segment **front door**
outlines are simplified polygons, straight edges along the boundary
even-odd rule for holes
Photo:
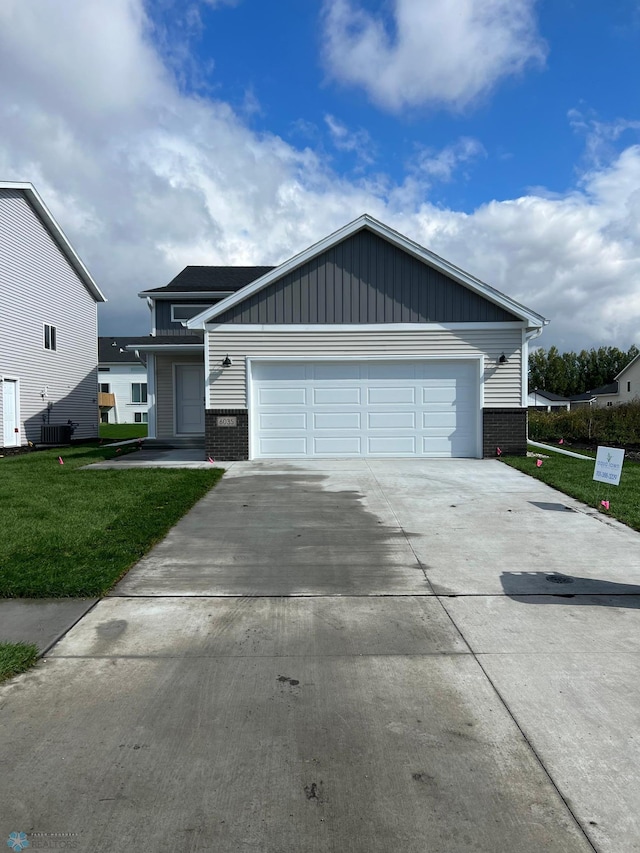
[[[3,383],[3,447],[14,447],[20,445],[20,428],[18,418],[18,382],[14,380],[9,380],[5,379]]]
[[[197,364],[176,364],[175,369],[176,430],[176,435],[203,435],[205,430],[204,425],[204,366]]]

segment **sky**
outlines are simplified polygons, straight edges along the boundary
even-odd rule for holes
[[[99,309],[100,335],[148,334],[150,315],[138,291],[165,285],[187,264],[278,264],[366,212],[551,320],[538,344],[564,350],[640,344],[640,0],[329,0],[1,0],[0,9],[0,180],[32,181],[109,301]]]

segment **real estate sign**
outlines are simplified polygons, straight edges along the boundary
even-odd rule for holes
[[[624,449],[604,447],[598,447],[593,478],[594,480],[607,483],[611,485],[619,485],[624,457]]]

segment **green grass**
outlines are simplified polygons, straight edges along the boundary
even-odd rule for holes
[[[36,646],[32,644],[20,643],[0,643],[0,681],[4,680],[25,671],[36,662],[38,655],[38,650]]]
[[[148,424],[109,424],[101,423],[99,426],[99,435],[101,439],[107,439],[116,441],[136,438],[140,437],[147,438]]]
[[[0,597],[101,596],[157,541],[162,538],[173,524],[218,481],[222,474],[221,469],[168,469],[81,470],[81,466],[121,455],[107,445],[100,447],[85,445],[61,450],[45,451],[0,459],[0,516],[3,520],[0,542]],[[65,462],[58,464],[59,453]]]
[[[619,487],[593,481],[594,463],[588,461],[551,453],[549,459],[544,459],[541,468],[536,467],[536,459],[531,457],[501,457],[505,463],[602,512],[615,518],[640,532],[640,464],[625,460]],[[601,507],[600,500],[609,500],[610,506],[608,511]],[[543,449],[531,447],[532,452],[547,454]],[[584,455],[592,455],[586,451]]]

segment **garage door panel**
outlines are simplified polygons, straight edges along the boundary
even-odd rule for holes
[[[350,457],[362,455],[362,442],[361,437],[357,436],[350,437],[346,436],[336,436],[334,437],[314,437],[313,442],[316,455],[335,456],[346,456]]]
[[[374,455],[387,455],[391,456],[402,455],[408,455],[412,456],[416,454],[417,446],[416,438],[413,436],[406,436],[402,437],[398,436],[376,437],[368,437],[368,446],[369,454]]]
[[[443,360],[405,361],[385,362],[309,362],[301,366],[265,362],[254,372],[252,398],[256,409],[251,416],[253,456],[261,457],[346,457],[369,456],[474,457],[479,451],[479,371],[476,363]]]
[[[309,377],[316,381],[346,381],[350,380],[359,381],[361,378],[361,364],[357,362],[333,362],[317,363],[313,365]]]
[[[386,387],[369,387],[367,390],[367,402],[372,405],[379,404],[386,405],[392,403],[396,403],[415,404],[416,396],[416,391],[415,387],[396,387],[392,386]]]
[[[344,412],[332,413],[316,412],[313,416],[313,425],[315,430],[360,430],[362,422],[360,412]]]
[[[304,412],[289,412],[287,413],[260,413],[259,418],[259,428],[261,432],[272,430],[299,430],[306,431],[307,427],[307,414]]]
[[[368,415],[368,429],[415,429],[416,423],[416,412],[370,412]]]
[[[326,387],[317,387],[312,389],[313,401],[315,405],[334,405],[338,404],[353,405],[360,405],[362,390],[358,387],[342,387],[334,385],[330,385]]]
[[[260,405],[271,406],[307,405],[307,393],[305,387],[294,387],[290,388],[278,387],[260,387],[258,395],[258,401]]]
[[[291,436],[275,438],[264,436],[259,439],[259,452],[261,456],[308,456],[308,441],[306,437],[299,437]]]

